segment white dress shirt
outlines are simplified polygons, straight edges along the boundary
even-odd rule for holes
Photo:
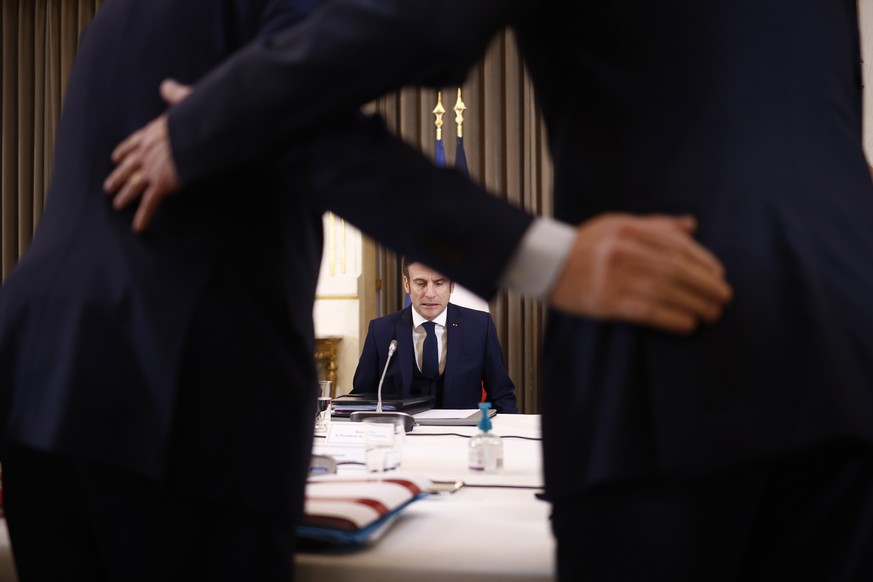
[[[432,320],[436,324],[433,331],[436,335],[439,358],[439,372],[441,375],[444,371],[446,362],[446,331],[447,309],[444,309],[437,317]],[[415,348],[417,364],[420,372],[423,358],[423,344],[427,333],[421,324],[428,320],[422,316],[412,307],[413,329],[413,344]]]
[[[500,280],[501,286],[524,295],[542,300],[547,299],[565,263],[576,236],[576,228],[550,218],[540,217],[535,220],[525,233]]]

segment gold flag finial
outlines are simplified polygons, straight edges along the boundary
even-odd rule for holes
[[[446,111],[442,103],[441,96],[441,91],[438,91],[437,104],[433,111],[436,118],[435,120],[436,134],[436,140],[441,141],[442,137],[441,133],[443,122],[443,116]]]
[[[462,139],[463,136],[463,123],[464,119],[463,112],[467,109],[462,99],[461,87],[458,87],[457,92],[457,100],[453,110],[455,111],[456,115],[455,119],[457,128],[457,136]]]

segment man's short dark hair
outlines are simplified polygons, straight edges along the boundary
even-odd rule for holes
[[[414,259],[407,258],[405,255],[401,259],[401,272],[403,276],[409,279],[409,273],[408,268],[411,263],[419,262]]]
[[[426,264],[421,261],[414,258],[409,258],[405,256],[401,256],[401,272],[404,277],[409,281],[409,265],[414,263],[418,263],[422,265],[427,266]],[[448,281],[453,282],[451,279],[447,278]]]

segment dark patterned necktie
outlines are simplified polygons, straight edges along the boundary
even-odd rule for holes
[[[424,376],[432,379],[438,377],[439,373],[439,359],[437,341],[435,330],[435,323],[432,321],[426,321],[422,325],[426,332],[426,336],[423,343],[423,351],[421,371]]]

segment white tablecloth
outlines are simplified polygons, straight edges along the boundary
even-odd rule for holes
[[[409,582],[443,582],[449,580],[463,582],[507,581],[540,582],[554,580],[554,544],[549,525],[550,505],[534,497],[542,484],[539,415],[498,415],[493,420],[493,431],[504,438],[504,471],[498,474],[472,472],[467,467],[468,438],[449,434],[473,435],[476,427],[438,426],[418,426],[408,435],[403,450],[403,470],[415,471],[435,480],[461,480],[469,484],[454,494],[433,497],[412,503],[383,537],[370,547],[352,552],[299,553],[297,560],[298,582]],[[521,440],[511,436],[522,436],[538,440]]]

